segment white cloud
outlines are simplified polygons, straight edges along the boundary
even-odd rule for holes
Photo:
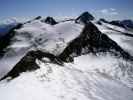
[[[108,10],[106,9],[103,9],[99,12],[106,14],[104,13],[108,13]]]
[[[103,9],[99,11],[101,13],[105,15],[118,15],[118,14],[117,10],[113,8],[108,8],[110,9]]]
[[[109,9],[112,11],[116,11],[116,9],[112,8]]]

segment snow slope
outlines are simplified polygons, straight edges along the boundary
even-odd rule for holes
[[[95,24],[99,29],[100,31],[107,35],[113,40],[117,43],[126,51],[128,51],[132,56],[133,54],[133,37],[131,36],[126,35],[123,33],[127,33],[132,35],[133,33],[133,32],[125,29],[124,28],[113,25],[106,23],[102,22],[101,21],[102,25],[99,25],[95,23]]]
[[[7,79],[0,82],[0,98],[3,100],[133,100],[133,90],[132,92],[133,84],[133,76],[132,72],[133,70],[132,63],[128,62],[121,58],[117,58],[107,53],[101,54],[103,53],[95,55],[91,54],[83,55],[74,58],[74,62],[70,63],[64,63],[64,67],[59,65],[47,62],[43,62],[37,59],[36,58],[36,62],[41,68],[32,72],[24,72],[18,77],[10,81]],[[9,72],[16,63],[30,50],[35,49],[39,49],[43,51],[49,52],[55,55],[60,54],[71,40],[75,39],[81,32],[84,26],[79,24],[74,23],[74,21],[70,21],[62,22],[53,26],[44,23],[39,20],[36,20],[29,23],[24,24],[21,29],[16,30],[16,34],[12,41],[11,45],[7,48],[7,52],[4,57],[0,61],[0,69],[1,67],[0,75],[1,77],[5,75],[5,73]],[[133,54],[132,41],[132,37],[126,36],[122,34],[123,29],[117,28],[112,25],[111,28],[116,29],[113,30],[107,27],[107,25],[101,25],[95,24],[103,33],[107,34],[110,38],[116,42],[125,50],[132,54]]]
[[[108,67],[105,70],[112,67],[112,63],[113,59],[103,64],[100,59],[99,63],[95,63],[99,58],[94,57],[91,55],[86,55],[88,56],[83,56],[75,58],[75,62],[73,63],[67,63],[63,66],[48,63],[44,63],[38,60],[36,61],[39,66],[41,66],[41,68],[33,72],[29,72],[23,73],[17,78],[9,82],[6,82],[6,80],[2,81],[0,85],[0,94],[2,94],[0,97],[4,100],[45,100],[96,100],[132,100],[133,98],[133,91],[119,81],[116,80],[112,77],[105,73],[100,72],[101,68],[101,66],[104,67]],[[100,58],[104,60],[108,58],[106,57],[102,57]],[[115,61],[114,64],[116,63]]]
[[[31,46],[34,47],[34,46],[39,49],[46,49],[46,51],[48,50],[49,52],[53,52],[55,50],[58,43],[61,44],[61,43],[64,44],[68,43],[70,41],[79,35],[83,27],[82,25],[76,24],[73,22],[68,22],[60,23],[54,26],[48,25],[50,24],[42,23],[43,22],[36,20],[38,21],[34,21],[30,23],[28,23],[22,28],[18,30],[17,29],[17,33],[21,35],[25,35],[29,34],[28,42],[30,42]],[[22,36],[21,37],[22,39]],[[32,40],[29,40],[30,39]]]
[[[44,51],[49,51],[47,52],[53,53],[56,55],[57,55],[62,52],[62,50],[66,47],[68,42],[69,42],[79,35],[82,30],[83,26],[83,25],[76,24],[73,22],[68,22],[60,23],[54,26],[44,23],[39,20],[34,20],[30,23],[27,23],[23,25],[23,27],[17,30],[16,29],[16,34],[13,38],[11,44],[6,49],[7,51],[3,58],[0,61],[0,69],[1,69],[0,73],[0,77],[1,77],[11,70],[12,67],[26,54],[29,50],[34,49],[40,49]],[[9,64],[8,61],[11,61],[12,63],[13,64]],[[16,59],[18,60],[13,60]],[[3,62],[4,60],[4,64]]]

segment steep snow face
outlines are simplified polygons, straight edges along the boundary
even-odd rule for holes
[[[114,32],[125,33],[132,34],[132,32],[122,27],[116,26],[118,25],[113,25],[102,21],[102,23],[100,20],[101,25],[96,24],[100,29],[100,25],[102,29],[103,26],[105,28],[101,30],[104,32],[107,31],[114,31],[112,32],[116,31]],[[105,29],[106,29],[106,30],[105,31]]]
[[[133,37],[132,36],[133,32],[125,29],[124,28],[109,24],[102,22],[102,25],[95,24],[99,29],[100,31],[107,35],[119,45],[126,51],[132,55],[133,55],[133,47],[132,49],[133,45]],[[127,35],[128,34],[130,35]]]
[[[6,82],[6,80],[2,81],[0,85],[0,89],[1,99],[6,100],[37,100],[67,100],[132,100],[133,96],[133,92],[127,87],[113,77],[109,75],[108,76],[108,72],[111,72],[110,68],[118,62],[114,60],[114,58],[102,56],[99,58],[93,55],[86,55],[79,57],[75,58],[75,59],[74,63],[67,63],[63,66],[55,65],[57,64],[44,63],[38,60],[36,60],[36,62],[41,68],[33,72],[29,72],[23,73],[17,78],[9,82]],[[105,59],[109,59],[106,63]],[[108,70],[106,74],[105,72]],[[105,63],[102,62],[103,60]],[[100,61],[98,60],[101,59]],[[113,65],[112,63],[113,60]],[[94,62],[99,62],[97,63]]]
[[[16,54],[16,55],[15,57],[12,53],[13,56],[9,57],[10,56],[6,57],[5,57],[1,59],[0,60],[0,78],[1,78],[5,75],[12,69],[15,64],[16,66],[16,63],[20,61],[20,59],[25,55],[21,54],[21,51],[20,54]]]
[[[3,75],[2,73],[7,73],[9,70],[10,69],[26,54],[29,50],[34,49],[41,49],[41,50],[49,52],[55,54],[53,55],[58,55],[67,45],[68,42],[72,40],[80,34],[82,30],[83,26],[78,24],[76,24],[73,22],[68,22],[60,23],[54,26],[52,26],[48,24],[44,23],[39,20],[34,20],[36,21],[32,21],[29,23],[24,24],[22,28],[16,30],[15,29],[16,33],[12,40],[11,45],[8,46],[6,50],[8,51],[6,53],[0,62],[2,66],[0,66],[1,69],[3,69],[2,72],[0,70],[0,77],[4,76]],[[10,64],[7,64],[9,59],[13,62],[10,67]],[[18,59],[13,61],[12,61],[13,59]],[[4,64],[3,62],[4,60]],[[4,69],[4,72],[3,71]]]

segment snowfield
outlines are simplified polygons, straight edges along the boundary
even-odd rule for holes
[[[49,62],[49,59],[43,58],[48,62],[43,62],[36,58],[36,63],[41,68],[31,72],[24,72],[18,77],[12,80],[7,79],[0,81],[0,99],[3,100],[133,100],[133,62],[129,62],[121,58],[115,57],[108,53],[104,54],[102,53],[94,55],[90,53],[91,54],[82,55],[74,58],[74,62],[70,63],[64,63],[64,66],[59,65],[55,64]],[[72,21],[61,22],[53,26],[45,23],[40,20],[34,20],[29,23],[24,24],[22,28],[15,30],[16,34],[12,39],[11,45],[6,48],[7,51],[2,59],[0,59],[0,78],[10,71],[21,59],[28,51],[33,50],[40,50],[51,53],[55,55],[59,55],[66,47],[68,43],[80,35],[84,26],[84,25],[76,23]],[[103,23],[103,25],[99,25],[93,22],[99,29],[103,33],[107,35],[119,45],[126,51],[133,55],[133,37],[126,36],[121,33],[127,31],[122,28],[107,24]],[[127,32],[130,33],[132,32]]]
[[[35,20],[30,23],[24,24],[22,28],[15,31],[17,32],[15,36],[12,40],[12,42],[10,46],[9,45],[6,53],[2,59],[0,61],[0,69],[1,67],[0,73],[0,77],[4,76],[5,74],[6,73],[10,71],[13,67],[29,50],[36,49],[41,49],[41,50],[49,52],[54,54],[57,55],[62,52],[67,45],[68,41],[69,42],[79,35],[82,30],[83,26],[84,25],[76,24],[73,22],[66,22],[58,24],[54,26],[44,23],[39,20]],[[9,64],[9,59],[12,63],[13,64]],[[13,59],[17,59],[18,60],[13,60]],[[4,60],[4,64],[3,62]]]
[[[41,68],[33,72],[28,73],[30,72],[23,73],[17,78],[9,82],[6,82],[6,80],[2,81],[0,85],[0,94],[2,94],[0,97],[4,100],[45,100],[95,100],[132,100],[133,98],[133,91],[119,81],[116,80],[112,77],[105,73],[100,72],[100,67],[104,65],[100,60],[97,64],[93,62],[98,60],[98,58],[93,57],[90,55],[82,57],[76,58],[74,59],[76,59],[74,63],[67,63],[63,66],[48,63],[44,63],[38,60],[36,61],[39,66],[41,66]],[[106,65],[108,64],[105,69],[112,67],[112,62],[108,61]],[[86,58],[91,58],[92,57],[92,59],[90,63],[89,61],[90,59],[87,60]],[[96,70],[91,70],[94,68]],[[105,58],[101,58],[104,59],[105,61]]]

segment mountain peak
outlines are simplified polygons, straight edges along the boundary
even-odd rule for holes
[[[41,16],[38,16],[34,18],[34,20],[38,20],[42,18]]]
[[[48,24],[53,25],[57,24],[57,23],[53,17],[48,16],[44,21],[44,22]]]
[[[86,11],[87,12],[83,12],[78,18],[76,18],[75,22],[77,23],[81,23],[86,24],[90,21],[95,19],[94,18],[93,15]]]
[[[56,21],[53,17],[41,18],[41,16],[35,17],[31,19],[28,19],[29,21],[18,23],[14,25],[10,28],[5,36],[0,39],[0,94],[2,94],[0,97],[4,100],[19,100],[22,98],[21,100],[89,100],[100,100],[98,99],[106,100],[110,100],[110,98],[114,100],[133,100],[133,92],[132,94],[133,86],[133,47],[132,43],[133,39],[133,31],[127,30],[123,28],[113,25],[107,20],[103,19],[99,20],[100,25],[95,21],[97,20],[91,21],[95,18],[88,12],[83,12],[79,17],[71,19],[61,19],[61,18]],[[128,26],[130,21],[125,21]],[[35,91],[39,91],[38,93]]]
[[[91,53],[96,54],[102,52],[109,52],[115,56],[120,57],[121,57],[128,60],[132,60],[132,56],[131,56],[120,47],[116,42],[111,39],[105,34],[104,34],[101,32],[99,30],[92,22],[90,22],[86,24],[83,30],[80,35],[69,43],[69,44],[60,55],[59,57],[64,61],[68,61],[66,62],[72,61],[72,57],[76,57],[84,54]]]

